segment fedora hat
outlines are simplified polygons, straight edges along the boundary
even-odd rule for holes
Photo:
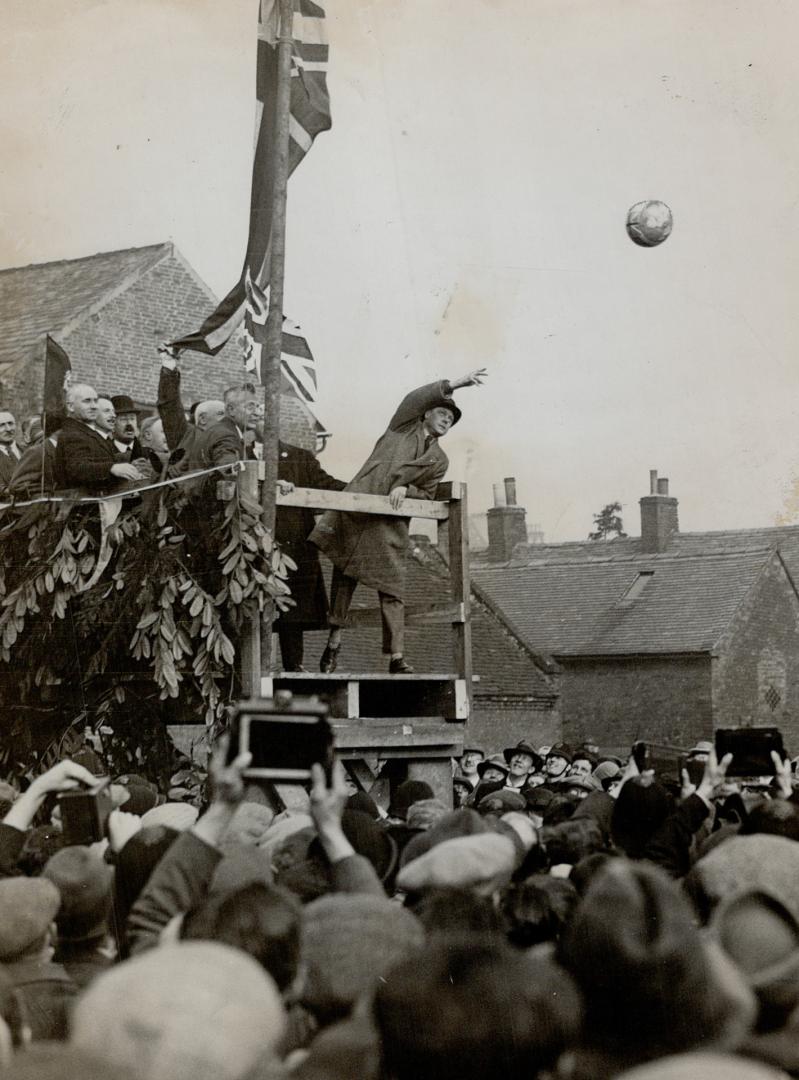
[[[513,756],[520,754],[524,754],[530,757],[532,762],[532,769],[537,770],[543,767],[543,760],[536,750],[527,742],[522,739],[516,746],[505,748],[503,754],[505,761],[509,764]]]

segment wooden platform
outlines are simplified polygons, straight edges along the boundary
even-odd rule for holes
[[[376,719],[363,718],[352,722],[333,722],[337,752],[344,760],[365,757],[373,757],[381,761],[393,759],[458,757],[463,751],[463,727],[440,720],[422,721],[415,717],[390,722],[382,718]]]
[[[452,722],[465,722],[469,716],[470,697],[465,679],[453,674],[424,673],[408,675],[391,675],[380,673],[357,673],[337,672],[328,676],[318,673],[279,673],[261,678],[260,697],[271,698],[276,690],[289,690],[295,695],[319,697],[329,703],[331,719],[362,719],[373,717],[388,719],[411,717],[418,719],[439,719]]]

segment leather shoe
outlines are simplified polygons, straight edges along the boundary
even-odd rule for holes
[[[405,661],[403,657],[396,658],[391,658],[389,665],[389,674],[410,674],[414,673],[414,668]]]
[[[332,648],[328,645],[324,650],[320,660],[319,669],[321,673],[328,674],[335,672],[337,665],[339,648]]]

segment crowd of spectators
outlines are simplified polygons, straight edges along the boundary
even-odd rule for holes
[[[316,766],[306,806],[275,814],[264,792],[243,779],[246,755],[228,764],[224,743],[210,762],[209,797],[203,808],[170,800],[142,775],[114,777],[106,841],[88,846],[64,846],[58,795],[95,782],[105,764],[91,748],[36,777],[25,790],[0,787],[0,1074],[11,1078],[80,1076],[92,1080],[449,1080],[630,1077],[636,1080],[799,1076],[799,808],[790,761],[775,760],[775,776],[760,785],[728,780],[729,758],[717,761],[711,743],[693,747],[695,787],[687,769],[680,784],[589,746],[536,747],[524,742],[491,756],[470,747],[454,772],[455,810],[417,779],[398,784],[384,809],[336,764],[331,782]]]

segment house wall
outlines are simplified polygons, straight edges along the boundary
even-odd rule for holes
[[[75,329],[58,339],[70,357],[74,381],[87,381],[103,394],[126,393],[138,402],[155,407],[160,366],[157,345],[198,327],[211,311],[212,299],[176,255],[168,255],[95,313],[81,322]],[[182,394],[187,407],[194,401],[221,396],[226,386],[253,377],[246,372],[237,334],[216,357],[186,351],[181,358]],[[4,396],[19,418],[40,409],[43,384],[43,359],[24,365]],[[281,438],[313,451],[316,443],[314,418],[292,393],[283,393],[281,401]]]
[[[794,754],[799,752],[799,600],[779,558],[774,556],[736,614],[728,632],[719,644],[718,656],[713,665],[713,719],[716,727],[755,725],[777,726],[782,729],[786,745]]]
[[[561,686],[561,710],[564,738],[567,743],[578,744],[590,737],[605,749],[629,747],[637,738],[689,748],[695,740],[711,735],[713,722],[711,664],[709,655],[694,656],[654,657],[557,658],[562,667]]]
[[[557,703],[503,701],[498,699],[482,699],[478,693],[474,700],[473,714],[465,728],[465,738],[468,744],[473,744],[484,749],[487,754],[495,753],[524,739],[536,746],[554,744],[562,739],[560,712]]]
[[[211,311],[211,300],[175,255],[170,255],[159,262],[97,312],[86,319],[60,341],[70,357],[74,379],[89,381],[99,392],[108,394],[127,393],[138,402],[155,404],[160,364],[156,351],[159,344],[197,327]],[[181,362],[183,396],[187,405],[196,400],[220,396],[226,386],[243,379],[245,372],[243,354],[233,338],[215,358],[192,352],[184,353]]]
[[[5,376],[0,387],[0,408],[11,411],[15,415],[18,425],[18,434],[22,419],[40,413],[44,382],[44,356],[34,356],[29,362],[18,366],[14,374]]]

